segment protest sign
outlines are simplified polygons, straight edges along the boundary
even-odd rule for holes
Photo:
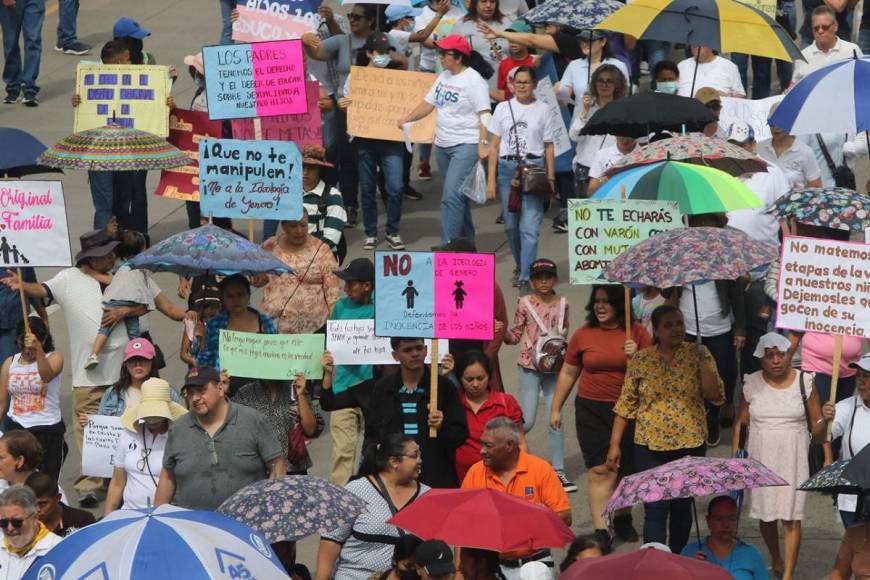
[[[111,477],[114,468],[113,459],[117,443],[124,430],[119,417],[115,416],[89,415],[84,429],[82,451],[82,467],[81,471],[82,475],[107,478]]]
[[[544,78],[549,79],[551,85],[558,83],[560,78],[557,71],[552,53],[544,53],[540,58],[536,69],[539,82]],[[573,170],[573,158],[575,153],[572,146],[568,150],[556,155],[555,164],[556,173],[565,172],[571,173]],[[570,127],[572,117],[567,107],[560,106],[559,109],[562,120],[563,126]]]
[[[763,12],[768,16],[774,19],[776,18],[776,14],[777,0],[741,0],[742,2]]]
[[[308,112],[295,115],[282,115],[263,118],[261,122],[261,134],[260,139],[282,141],[291,141],[302,147],[309,145],[315,145],[322,146],[321,113],[318,105],[319,97],[319,84],[315,81],[307,81],[306,86],[306,91],[308,102]],[[234,119],[232,123],[232,134],[234,139],[251,140],[256,139],[254,121],[250,119]]]
[[[681,215],[676,202],[624,199],[605,199],[599,200],[577,199],[568,201],[569,254],[570,284],[608,284],[606,280],[599,278],[602,271],[611,261],[630,247],[660,232],[682,227]]]
[[[0,181],[0,266],[23,267],[67,267],[72,265],[64,198],[61,181]]]
[[[554,138],[554,152],[556,156],[563,154],[574,149],[568,135],[568,130],[562,117],[558,101],[553,90],[553,85],[548,77],[543,77],[538,82],[535,91],[536,98],[547,105],[549,109],[549,115],[553,124]]]
[[[206,89],[209,117],[214,120],[247,118],[306,113],[308,108],[301,40],[283,40],[250,44],[207,46],[202,49],[206,78]]]
[[[744,122],[750,125],[755,133],[754,137],[757,142],[772,138],[767,120],[769,116],[771,107],[783,99],[782,94],[772,97],[756,100],[727,97],[721,97],[722,107],[719,116],[719,125],[726,132],[733,123]]]
[[[397,127],[398,122],[416,107],[426,95],[436,79],[436,75],[432,73],[415,72],[355,66],[351,68],[349,97],[352,101],[348,109],[347,120],[348,132],[351,136],[402,142],[404,141],[402,130]],[[411,125],[411,140],[416,143],[431,143],[434,138],[436,113],[434,112]]]
[[[222,369],[226,369],[230,376],[280,380],[293,380],[297,373],[303,373],[307,379],[322,379],[321,357],[324,351],[324,334],[278,334],[274,335],[220,330],[219,355]]]
[[[298,38],[306,32],[315,32],[321,21],[317,11],[321,3],[320,0],[240,0],[237,6],[238,18],[233,24],[232,39],[237,42],[258,42]]]
[[[273,141],[247,141],[228,139],[201,139],[199,145],[200,205],[204,216],[256,219],[299,220],[302,215],[302,158],[298,148],[293,142]]]
[[[376,280],[375,309],[375,332],[376,336],[492,340],[494,333],[494,282],[495,262],[493,254],[482,254],[439,252],[376,252],[375,259]]]
[[[220,139],[222,132],[222,125],[220,121],[210,121],[207,113],[180,109],[172,109],[169,119],[170,126],[168,142],[182,150],[191,160],[186,166],[162,170],[160,180],[154,193],[159,196],[187,201],[198,201],[200,197],[199,190],[199,142],[204,138]]]
[[[870,336],[870,245],[793,236],[786,236],[782,246],[776,323],[778,328],[866,338]]]
[[[169,131],[167,97],[169,93],[169,82],[168,67],[151,65],[105,65],[97,63],[78,63],[76,79],[76,91],[82,102],[75,108],[74,121],[74,132],[79,132],[112,124],[133,128],[167,138]]]
[[[353,319],[349,320],[331,320],[327,321],[326,348],[332,354],[335,365],[394,365],[398,364],[392,355],[392,350],[389,337],[375,337],[374,319]],[[439,363],[449,351],[449,344],[447,340],[439,339]],[[428,365],[431,361],[431,351],[430,349],[424,362]],[[431,340],[427,338],[426,343],[428,348],[431,344]]]

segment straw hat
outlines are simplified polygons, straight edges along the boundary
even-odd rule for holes
[[[139,404],[126,409],[121,417],[121,423],[128,430],[136,432],[138,421],[148,417],[161,417],[173,421],[188,412],[183,406],[172,401],[170,396],[171,388],[167,381],[157,378],[150,378],[141,385],[141,398]]]

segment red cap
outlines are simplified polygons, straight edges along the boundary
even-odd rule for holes
[[[436,42],[436,46],[440,49],[445,50],[454,50],[467,56],[471,56],[471,46],[465,37],[460,35],[450,35]]]

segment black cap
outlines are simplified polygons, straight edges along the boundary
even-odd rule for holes
[[[557,275],[557,265],[551,260],[542,258],[536,260],[531,264],[530,269],[529,276],[533,277],[539,274],[545,273],[549,273],[553,275]]]
[[[367,37],[364,47],[365,50],[378,52],[384,54],[390,51],[391,46],[389,38],[387,35],[381,32],[374,32]]]
[[[192,387],[204,386],[211,382],[220,382],[221,378],[220,373],[211,367],[194,367],[187,374],[183,388]]]
[[[335,273],[337,277],[347,282],[369,282],[374,284],[375,276],[375,271],[373,262],[367,258],[356,258],[349,263],[348,267]]]
[[[75,259],[76,266],[85,258],[94,257],[101,257],[107,255],[119,245],[119,242],[110,237],[105,230],[93,230],[83,234],[80,239],[81,250],[76,254]]]
[[[436,539],[426,541],[419,545],[415,552],[416,564],[424,568],[429,576],[439,576],[456,572],[453,559],[453,552],[450,547],[445,542]]]

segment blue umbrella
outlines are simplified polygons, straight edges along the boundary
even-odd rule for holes
[[[532,24],[541,26],[551,24],[570,27],[579,30],[588,30],[597,25],[612,13],[625,6],[625,4],[616,0],[548,0],[522,15],[523,19]]]
[[[214,274],[231,275],[235,274],[252,275],[262,273],[284,274],[292,271],[288,266],[260,247],[244,238],[224,229],[209,224],[195,229],[186,231],[167,238],[131,259],[128,263],[134,268],[141,268],[153,271],[168,271],[184,276],[203,274]]]
[[[63,171],[38,164],[36,160],[45,150],[46,146],[27,132],[15,128],[1,127],[0,132],[0,142],[3,146],[0,150],[0,177],[9,177],[18,178],[28,175],[42,173],[55,173]]]
[[[193,511],[169,505],[164,505],[152,510],[121,510],[113,512],[97,523],[81,529],[67,537],[33,565],[24,577],[29,580],[42,580],[48,578],[88,578],[138,580],[149,580],[157,578],[287,578],[285,571],[266,540],[258,532],[225,516],[213,512]]]

